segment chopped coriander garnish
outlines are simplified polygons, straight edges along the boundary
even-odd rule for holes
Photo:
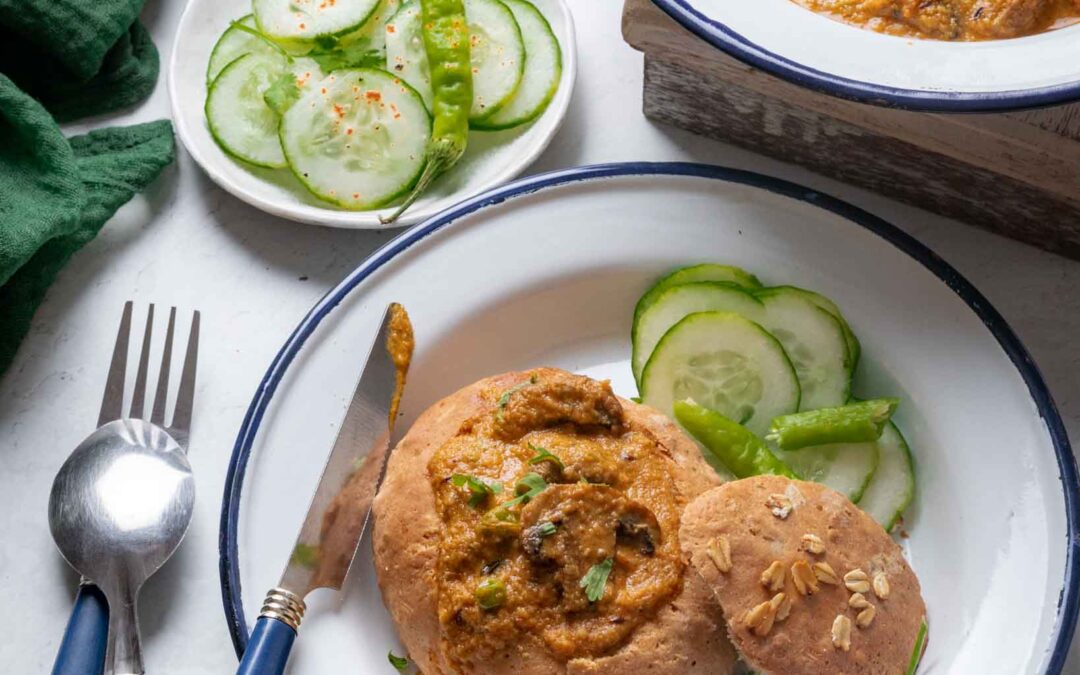
[[[391,649],[388,653],[387,657],[390,664],[400,672],[405,672],[409,665],[409,661],[407,657],[396,656]]]
[[[547,484],[543,477],[536,473],[530,472],[524,476],[516,483],[515,490],[520,497],[524,497],[526,502],[531,499],[547,488]]]
[[[304,567],[310,569],[315,568],[318,564],[319,554],[319,550],[318,546],[301,543],[297,543],[292,554],[292,560]]]
[[[519,383],[504,392],[497,401],[497,405],[496,420],[502,422],[502,411],[508,404],[511,396],[515,393],[530,385],[538,383],[538,377],[535,375],[531,375],[528,381]]]
[[[458,487],[467,487],[470,493],[469,506],[476,508],[483,504],[489,495],[501,493],[503,488],[499,483],[485,481],[476,477],[462,474],[454,474],[451,478],[452,484]]]
[[[538,527],[538,532],[541,537],[548,537],[554,535],[557,531],[557,526],[553,523],[549,521],[541,523]]]
[[[565,466],[559,457],[553,454],[543,447],[534,445],[529,442],[528,447],[538,454],[529,460],[529,465],[534,465],[546,462],[550,462],[556,466],[561,470],[565,468]]]
[[[525,387],[538,382],[538,377],[535,375],[531,375],[528,381],[517,384],[504,392],[500,397],[497,403],[498,408],[504,408],[509,402],[511,396]]]
[[[579,583],[580,587],[584,589],[589,602],[596,602],[603,596],[605,587],[609,576],[613,568],[614,562],[612,558],[607,558],[602,562],[592,566],[589,570],[582,578]]]
[[[539,494],[547,488],[547,484],[543,477],[536,473],[530,472],[521,478],[516,484],[515,489],[517,497],[503,504],[501,508],[509,508],[518,504],[522,504],[526,503]]]

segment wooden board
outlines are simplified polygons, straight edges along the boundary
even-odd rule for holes
[[[645,53],[644,113],[650,118],[810,167],[819,172],[1071,257],[1080,258],[1080,108],[1078,104],[1015,113],[951,115],[911,112],[846,101],[794,85],[735,60],[690,33],[647,0],[626,0],[622,28],[627,42]]]

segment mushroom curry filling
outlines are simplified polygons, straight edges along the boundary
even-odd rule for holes
[[[607,384],[572,375],[533,377],[507,390],[485,392],[492,408],[463,424],[462,429],[433,455],[428,467],[442,524],[437,563],[438,611],[447,653],[460,665],[494,654],[526,639],[540,639],[558,660],[600,656],[618,649],[636,629],[682,589],[683,568],[677,534],[683,501],[671,475],[669,454],[651,434],[627,427],[621,405]]]

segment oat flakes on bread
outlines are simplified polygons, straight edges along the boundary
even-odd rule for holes
[[[550,381],[576,377],[564,371],[544,368],[495,376],[470,385],[435,403],[419,417],[391,455],[383,485],[374,503],[373,558],[384,599],[410,656],[424,675],[437,675],[454,672],[525,675],[545,673],[579,673],[644,672],[675,675],[732,672],[735,660],[734,650],[725,635],[723,618],[703,580],[686,566],[680,591],[618,647],[605,654],[563,661],[554,657],[544,644],[528,634],[496,656],[457,670],[447,657],[442,638],[437,585],[438,546],[444,526],[436,505],[436,496],[428,475],[429,464],[438,450],[462,431],[464,423],[481,415],[495,415],[503,394],[534,379]],[[670,473],[683,505],[720,482],[694,443],[669,420],[654,410],[617,398],[625,427],[652,435],[667,457]]]
[[[751,669],[788,675],[905,673],[926,611],[918,581],[899,548],[880,526],[842,495],[818,484],[772,476],[758,476],[725,484],[700,495],[684,510],[679,539],[687,560],[708,584],[723,610],[732,641]]]

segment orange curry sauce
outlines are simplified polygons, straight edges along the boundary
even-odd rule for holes
[[[807,8],[845,22],[892,35],[950,41],[970,41],[1004,39],[1034,34],[1077,22],[1080,18],[1080,0],[794,0]]]

